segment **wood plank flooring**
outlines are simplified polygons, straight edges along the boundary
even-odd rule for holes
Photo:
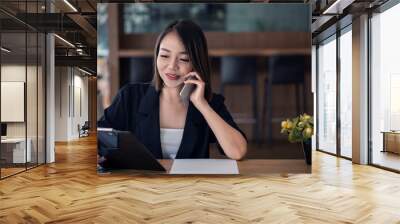
[[[391,168],[396,170],[400,170],[400,154],[392,153],[393,152],[388,152],[374,151],[373,158],[373,160],[374,164],[375,164]]]
[[[0,181],[0,223],[375,223],[400,223],[400,175],[369,166],[353,165],[350,161],[341,159],[318,152],[313,152],[313,174],[295,174],[252,175],[229,177],[192,176],[186,177],[146,175],[126,176],[97,176],[96,171],[96,137],[88,137],[79,141],[56,145],[56,163],[39,167]]]

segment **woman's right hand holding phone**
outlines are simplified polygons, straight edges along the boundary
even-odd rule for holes
[[[208,102],[206,100],[204,96],[205,88],[205,83],[201,78],[196,72],[190,72],[183,78],[185,78],[185,82],[184,80],[185,85],[188,84],[192,84],[196,86],[190,95],[190,100],[200,111],[201,107],[206,106]]]

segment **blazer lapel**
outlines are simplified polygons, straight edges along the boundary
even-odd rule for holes
[[[181,143],[178,152],[176,156],[177,159],[186,158],[191,158],[191,157],[193,153],[195,149],[196,151],[196,144],[199,132],[198,130],[203,118],[201,114],[190,101],[189,103],[188,110],[186,119],[185,124],[184,131]]]
[[[138,112],[136,132],[140,137],[140,139],[145,146],[151,151],[156,158],[162,158],[161,144],[160,141],[159,103],[159,91],[158,93],[152,85],[148,89],[139,106]]]

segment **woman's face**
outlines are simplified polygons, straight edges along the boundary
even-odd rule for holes
[[[186,51],[185,48],[178,35],[175,31],[173,31],[165,35],[160,44],[160,47],[156,62],[158,71],[160,76],[164,83],[166,87],[177,87],[182,84],[184,80],[183,77],[187,74],[192,71],[192,64]]]

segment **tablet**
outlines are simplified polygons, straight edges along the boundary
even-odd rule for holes
[[[103,159],[97,163],[100,167],[100,171],[105,169],[109,170],[116,169],[129,169],[142,170],[163,171],[167,171],[157,160],[153,155],[131,132],[127,131],[122,131],[113,129],[105,128],[98,128],[97,136],[98,142],[98,156],[105,158],[104,162]]]

